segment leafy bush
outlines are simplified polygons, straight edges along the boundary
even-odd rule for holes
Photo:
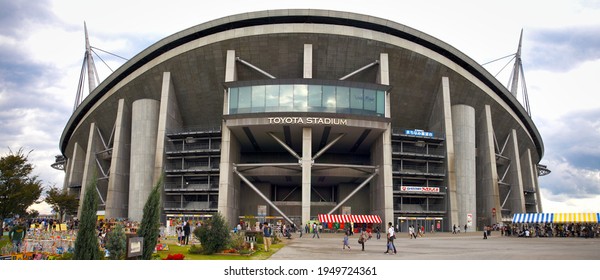
[[[217,212],[212,218],[205,226],[199,227],[194,230],[194,234],[201,243],[205,254],[213,254],[221,251],[226,248],[229,244],[230,236],[228,227],[224,219],[221,214]]]
[[[245,241],[245,234],[243,233],[238,232],[231,235],[230,247],[236,249],[236,250],[240,250],[244,248],[246,242]]]
[[[124,259],[126,253],[127,245],[126,240],[126,236],[122,224],[117,224],[111,231],[107,233],[106,238],[107,239],[105,247],[108,250],[110,254],[108,258],[112,260],[117,260]]]
[[[203,249],[202,247],[195,244],[191,245],[188,251],[191,254],[203,254]]]

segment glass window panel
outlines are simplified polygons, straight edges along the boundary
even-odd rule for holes
[[[381,115],[385,115],[385,92],[383,91],[377,91],[377,114]]]
[[[363,108],[363,90],[360,88],[350,88],[350,107],[353,109],[358,109],[362,110]]]
[[[237,113],[238,103],[238,88],[230,88],[229,91],[229,102],[230,114],[234,114]]]
[[[251,87],[240,87],[239,90],[238,108],[250,108],[251,106]]]
[[[280,110],[278,111],[291,111],[293,108],[293,85],[280,85],[280,89],[279,102]]]
[[[307,105],[308,89],[307,85],[293,85],[294,93],[293,92],[294,104],[294,111],[298,111],[305,112],[307,111]]]
[[[349,108],[349,88],[347,87],[337,87],[336,90],[336,104],[337,112],[346,112],[343,110],[339,110],[342,109]]]
[[[252,112],[264,112],[265,110],[265,86],[263,85],[259,85],[257,86],[252,86]]]
[[[267,85],[266,88],[266,107],[267,107],[266,111],[271,112],[275,112],[279,110],[279,85]]]
[[[323,86],[323,99],[322,103],[323,107],[326,107],[328,112],[335,112],[336,105],[335,88],[334,86]]]
[[[376,111],[377,107],[376,98],[376,94],[375,90],[364,89],[364,110],[370,111],[371,114]]]
[[[322,86],[320,85],[308,85],[308,106],[313,107],[321,107],[322,97]]]

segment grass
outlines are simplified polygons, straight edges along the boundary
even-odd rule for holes
[[[269,258],[273,254],[286,245],[282,242],[271,245],[271,250],[268,252],[263,251],[263,244],[258,244],[256,248],[260,249],[253,254],[249,256],[227,255],[218,255],[220,254],[210,255],[192,254],[188,252],[190,246],[178,246],[172,241],[166,240],[169,247],[169,251],[159,251],[158,253],[161,259],[166,258],[168,254],[175,254],[180,253],[185,255],[185,260],[264,260]]]

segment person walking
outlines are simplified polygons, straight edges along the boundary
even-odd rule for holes
[[[13,226],[11,230],[9,232],[9,238],[13,245],[14,250],[18,253],[20,253],[22,243],[25,238],[26,234],[26,230],[20,221],[18,221],[15,226]]]
[[[315,223],[314,222],[312,227],[313,231],[313,235],[312,238],[316,237],[315,236],[316,234],[317,238],[321,238],[319,236],[317,224]]]
[[[377,226],[376,229],[376,235],[378,240],[380,239],[381,235],[381,231],[379,226]]]
[[[365,245],[365,244],[369,238],[366,230],[362,230],[358,241],[362,246],[362,251],[364,251]]]
[[[184,236],[184,245],[188,245],[189,241],[189,239],[191,232],[190,221],[186,222],[183,228]]]
[[[271,242],[272,230],[268,223],[266,222],[264,222],[263,229],[263,240],[265,251],[266,252],[268,252],[271,246]]]
[[[394,228],[391,221],[390,223],[389,221],[388,226],[389,226],[387,234],[387,249],[385,253],[386,254],[390,254],[390,250],[393,250],[393,254],[396,254],[396,250],[395,246],[393,242],[395,238],[395,233]]]
[[[483,233],[483,239],[488,239],[487,236],[487,226],[484,226]]]
[[[466,234],[467,230],[467,224],[465,224],[464,227],[464,231]]]
[[[345,250],[347,246],[350,251],[351,249],[349,245],[349,236],[348,231],[345,231],[345,233],[343,241],[343,250]]]

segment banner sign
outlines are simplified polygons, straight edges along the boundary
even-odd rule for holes
[[[405,130],[405,134],[410,135],[417,136],[430,137],[434,137],[434,136],[433,132],[430,132],[417,129],[413,129],[415,130]]]
[[[349,124],[347,119],[335,118],[311,117],[268,117],[268,124],[304,124],[327,125],[341,125],[345,126]]]
[[[440,188],[438,187],[423,187],[405,186],[401,186],[401,191],[421,192],[425,192],[436,193],[440,192]]]

